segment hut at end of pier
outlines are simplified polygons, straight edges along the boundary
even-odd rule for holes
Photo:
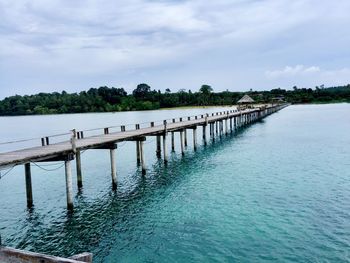
[[[247,94],[245,95],[239,100],[238,99],[237,105],[238,103],[238,108],[239,110],[243,110],[249,108],[251,108],[255,101],[248,95]]]

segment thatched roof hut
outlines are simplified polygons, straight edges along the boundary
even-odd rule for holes
[[[254,103],[254,101],[249,95],[245,95],[236,103],[241,104],[249,104]]]

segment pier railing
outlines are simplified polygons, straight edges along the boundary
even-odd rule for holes
[[[89,136],[96,136],[104,134],[114,133],[119,132],[132,131],[138,129],[164,125],[164,120],[168,123],[183,122],[205,118],[205,116],[222,116],[228,113],[241,112],[236,109],[234,110],[224,111],[220,111],[208,114],[202,114],[173,118],[164,119],[139,123],[132,123],[120,125],[108,126],[94,128],[88,129],[72,129],[71,131],[55,134],[39,136],[38,137],[26,138],[16,140],[0,141],[0,153],[11,150],[20,150],[28,147],[45,146],[62,142],[69,141],[72,135],[72,131],[75,131],[77,139],[82,139]]]

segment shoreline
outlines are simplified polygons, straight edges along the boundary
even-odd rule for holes
[[[217,107],[226,108],[224,107],[231,108],[237,108],[238,105],[234,104],[230,105],[216,105],[200,106],[196,105],[192,106],[187,106],[169,107],[147,110],[139,110],[117,111],[111,111],[95,112],[91,112],[69,113],[64,113],[42,114],[35,114],[13,115],[0,115],[0,118],[11,117],[15,117],[34,116],[50,116],[72,114],[95,114],[112,113],[112,114],[124,112],[139,112],[148,111],[148,112],[155,111],[164,110],[195,109],[202,109],[219,108]],[[301,103],[291,103],[291,105],[316,105],[335,104],[345,104],[350,103],[350,102],[344,101],[340,101],[338,102],[323,102]],[[255,105],[260,105],[265,103],[259,103],[261,104],[257,104]],[[266,103],[264,104],[268,104],[270,103]]]

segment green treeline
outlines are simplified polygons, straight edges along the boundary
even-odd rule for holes
[[[280,88],[267,91],[233,92],[227,91],[214,93],[212,89],[209,85],[203,85],[197,92],[187,91],[183,89],[176,92],[172,92],[168,89],[164,92],[152,90],[150,86],[146,84],[139,84],[132,94],[128,94],[123,88],[106,87],[94,88],[78,93],[74,93],[70,94],[66,92],[40,93],[35,95],[15,96],[8,97],[0,101],[0,115],[21,115],[44,114],[71,113],[98,112],[124,111],[135,110],[149,110],[169,107],[192,106],[228,105],[235,104],[244,94],[248,94],[257,102],[270,102],[275,98],[284,98],[287,102],[296,103],[318,103],[341,102],[350,102],[350,85],[337,87],[324,88],[323,86],[313,89],[299,88],[295,87],[291,90],[280,89]]]

